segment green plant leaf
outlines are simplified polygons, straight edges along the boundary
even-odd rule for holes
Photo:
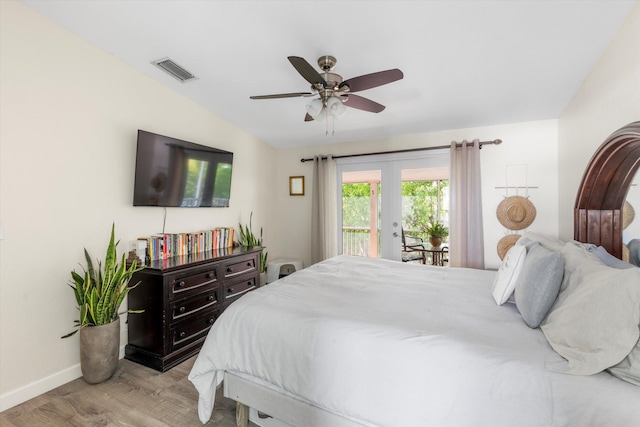
[[[137,286],[140,282],[129,288],[128,284],[134,273],[143,269],[134,262],[127,268],[124,253],[119,264],[116,249],[118,242],[115,241],[115,227],[113,223],[109,243],[103,264],[99,259],[96,268],[87,250],[83,250],[87,266],[83,275],[71,270],[71,279],[69,286],[73,288],[74,296],[78,305],[79,319],[73,322],[77,328],[107,324],[115,320],[118,314],[118,310],[129,290]],[[131,313],[139,313],[144,310],[127,310]],[[71,336],[77,332],[76,330],[62,337],[63,338]]]

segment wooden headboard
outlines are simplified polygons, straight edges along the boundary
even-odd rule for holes
[[[631,183],[640,166],[640,120],[625,126],[610,135],[607,139],[597,150],[586,169],[579,188],[574,211],[574,239],[579,241],[603,246],[609,253],[622,259],[622,209]]]

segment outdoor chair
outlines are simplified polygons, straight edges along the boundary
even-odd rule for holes
[[[417,237],[409,235],[405,235],[403,227],[402,229],[402,262],[407,262],[420,260],[422,264],[426,264],[426,255],[425,253],[426,247],[422,238]]]

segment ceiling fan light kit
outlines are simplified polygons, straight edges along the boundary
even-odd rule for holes
[[[304,120],[309,121],[317,120],[321,121],[328,117],[334,118],[340,116],[349,107],[375,113],[383,111],[386,107],[364,97],[350,94],[352,93],[384,85],[402,79],[404,74],[398,69],[387,70],[360,76],[345,80],[338,74],[331,72],[337,63],[336,57],[325,55],[319,58],[317,62],[322,74],[317,71],[303,58],[295,56],[288,56],[290,62],[303,78],[311,84],[311,93],[307,92],[286,93],[280,94],[251,96],[250,99],[268,99],[317,96],[307,106],[307,111]]]
[[[319,98],[317,98],[312,100],[308,105],[307,103],[307,112],[313,119],[317,119],[324,108],[324,106],[323,101]]]
[[[342,100],[334,96],[330,96],[327,100],[325,108],[328,114],[335,117],[340,115],[344,112],[346,108]]]

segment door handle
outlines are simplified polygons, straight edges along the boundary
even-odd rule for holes
[[[398,233],[396,232],[394,232],[393,235],[393,237],[398,237]]]

